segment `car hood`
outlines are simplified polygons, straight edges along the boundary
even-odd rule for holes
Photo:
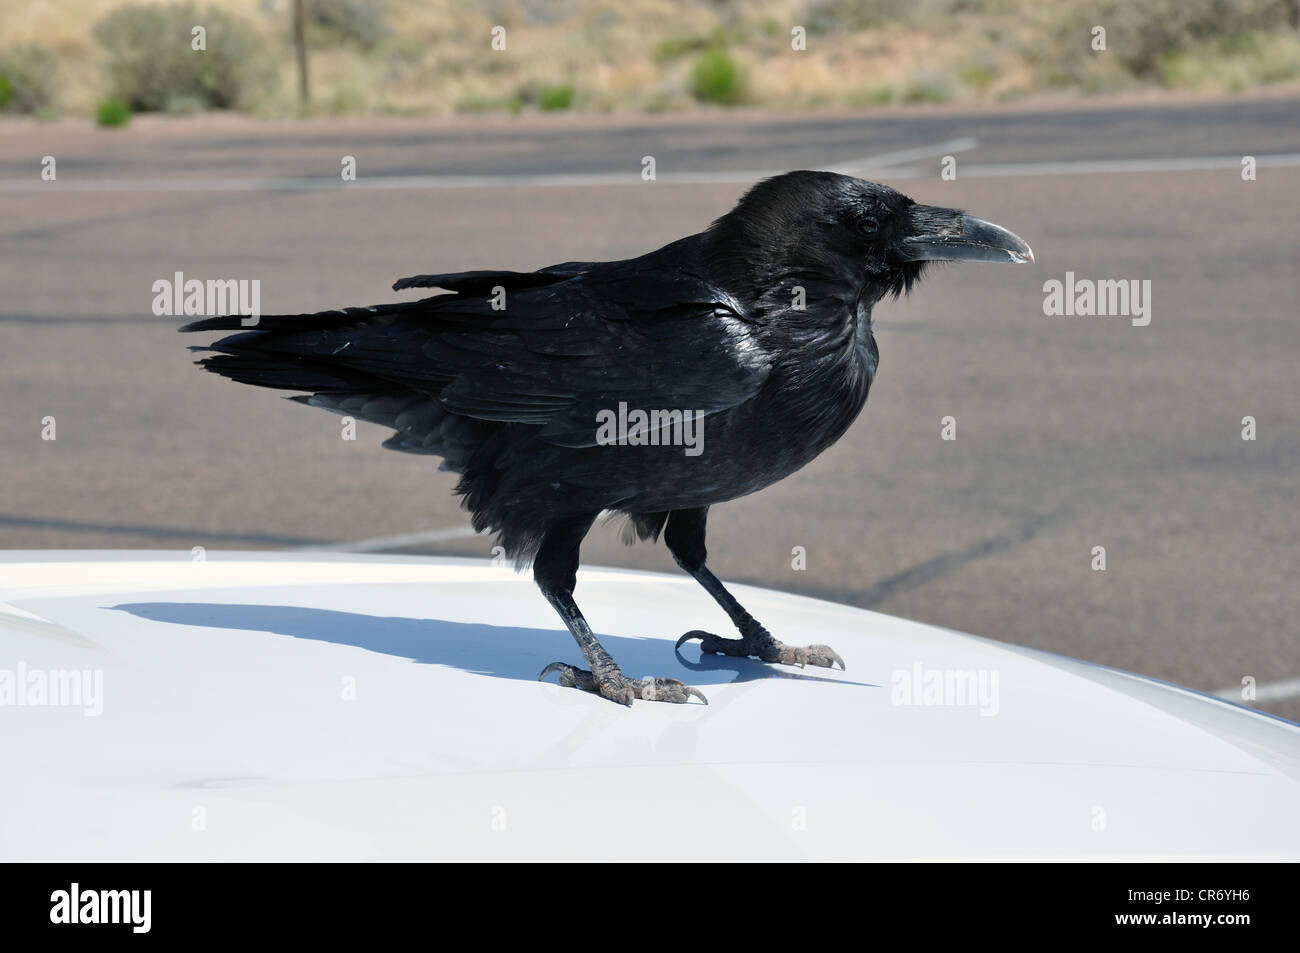
[[[791,668],[672,649],[678,635],[696,627],[731,635],[727,618],[688,577],[592,568],[579,573],[579,599],[599,637],[630,676],[672,676],[702,688],[709,706],[636,703],[631,709],[536,678],[549,661],[581,662],[574,643],[527,576],[481,560],[384,556],[197,552],[0,553],[0,755],[12,780],[0,790],[0,856],[9,859],[626,859],[631,851],[642,859],[1300,859],[1300,726],[1150,678],[885,615],[752,587],[735,586],[736,597],[785,642],[831,644],[848,662],[848,671]]]

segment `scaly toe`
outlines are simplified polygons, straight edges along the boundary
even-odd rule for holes
[[[604,667],[600,676],[566,663],[554,662],[543,668],[538,681],[545,680],[550,673],[559,672],[559,686],[576,688],[596,693],[614,702],[630,707],[635,699],[683,704],[693,697],[698,697],[706,706],[709,702],[701,691],[676,679],[648,677],[640,680],[629,679],[615,666]]]
[[[808,664],[821,667],[833,668],[837,663],[841,670],[846,670],[846,665],[841,656],[827,645],[811,645],[807,647],[808,654]]]
[[[843,660],[830,646],[820,645],[811,645],[804,647],[792,647],[782,645],[780,652],[780,661],[802,667],[809,665],[816,667],[822,667],[833,668],[837,662],[842,670],[847,669]]]
[[[707,706],[708,701],[705,695],[699,690],[676,679],[646,677],[633,683],[637,699],[684,704],[693,696],[698,698]]]
[[[560,675],[558,684],[564,687],[575,687],[587,691],[597,691],[596,679],[591,672],[566,663],[554,662],[546,666],[537,679],[543,682],[550,673],[559,671]]]
[[[700,647],[703,654],[719,654],[734,657],[745,657],[754,653],[749,643],[742,639],[733,639],[723,638],[711,633],[700,630],[693,630],[681,636],[675,644],[675,650],[679,650],[682,645],[688,641],[695,639],[700,640]]]
[[[715,641],[719,638],[711,633],[700,630],[692,630],[682,635],[675,644],[675,649],[679,649],[685,643],[694,639],[699,639],[701,642],[701,646],[704,651],[710,651],[704,648],[704,644],[711,641]]]
[[[847,668],[841,656],[827,645],[812,645],[805,647],[788,646],[775,639],[765,632],[751,633],[739,639],[727,639],[699,630],[693,630],[681,636],[676,642],[675,649],[680,650],[681,646],[691,640],[699,639],[702,653],[711,653],[737,657],[753,657],[769,663],[775,663],[832,668],[837,664],[843,671]]]

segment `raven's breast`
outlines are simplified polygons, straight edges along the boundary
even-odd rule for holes
[[[754,493],[799,470],[841,437],[863,408],[877,364],[877,347],[868,329],[864,335],[847,329],[836,348],[783,351],[755,397],[727,409],[704,414],[689,427],[661,429],[652,440],[633,438],[580,449],[550,444],[534,435],[510,446],[468,479],[489,481],[482,496],[485,524],[495,525],[555,511],[652,513],[711,505]]]
[[[658,511],[714,504],[741,497],[771,485],[806,465],[843,435],[864,406],[877,362],[877,347],[868,330],[865,339],[814,360],[799,359],[776,364],[759,394],[741,405],[705,417],[700,421],[696,451],[692,456],[670,446],[639,454],[640,474],[625,474],[625,485],[636,484],[635,494],[611,508],[638,511]],[[623,448],[607,448],[622,453],[619,463],[632,465],[634,457]]]

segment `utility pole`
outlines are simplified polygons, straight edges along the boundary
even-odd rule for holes
[[[300,108],[303,113],[307,111],[309,104],[309,96],[306,39],[306,21],[305,0],[294,0],[293,8],[294,18],[294,41],[296,49],[297,68],[299,85]]]

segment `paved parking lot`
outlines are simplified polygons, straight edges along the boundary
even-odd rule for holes
[[[179,270],[191,276],[259,278],[266,313],[389,301],[391,281],[407,274],[632,256],[704,227],[742,194],[746,174],[885,157],[869,175],[929,203],[959,206],[1014,230],[1033,245],[1038,263],[1023,267],[945,265],[907,300],[882,304],[875,318],[882,365],[866,411],[846,438],[803,471],[762,493],[715,509],[710,520],[711,566],[720,577],[824,597],[1220,691],[1250,676],[1267,688],[1259,706],[1300,721],[1297,560],[1300,411],[1296,199],[1300,192],[1300,102],[1271,98],[1224,102],[976,113],[950,110],[809,118],[754,116],[629,120],[572,117],[477,121],[378,120],[293,124],[230,118],[143,122],[109,132],[74,123],[0,123],[0,548],[286,548],[422,534],[369,548],[488,555],[491,540],[466,536],[452,481],[427,459],[381,451],[382,430],[362,424],[357,442],[340,441],[338,419],[198,372],[171,318],[151,315],[152,283]],[[1043,315],[1044,280],[1081,277],[1150,279],[1152,322]],[[610,526],[594,532],[583,553],[589,563],[671,570],[662,546],[624,547]],[[956,148],[957,180],[940,181],[938,147]],[[359,188],[337,182],[342,156],[356,157]],[[716,607],[700,592],[700,627],[724,624]],[[39,182],[41,156],[56,157],[57,180]],[[640,181],[643,156],[654,155],[660,181]],[[1259,158],[1257,181],[1243,181],[1238,159]],[[957,440],[940,440],[941,418],[957,419]],[[56,419],[57,441],[40,439],[44,417]],[[1257,440],[1241,439],[1244,416],[1256,418]],[[791,569],[794,546],[806,547],[807,569]],[[1094,546],[1106,547],[1106,571],[1092,570]]]

